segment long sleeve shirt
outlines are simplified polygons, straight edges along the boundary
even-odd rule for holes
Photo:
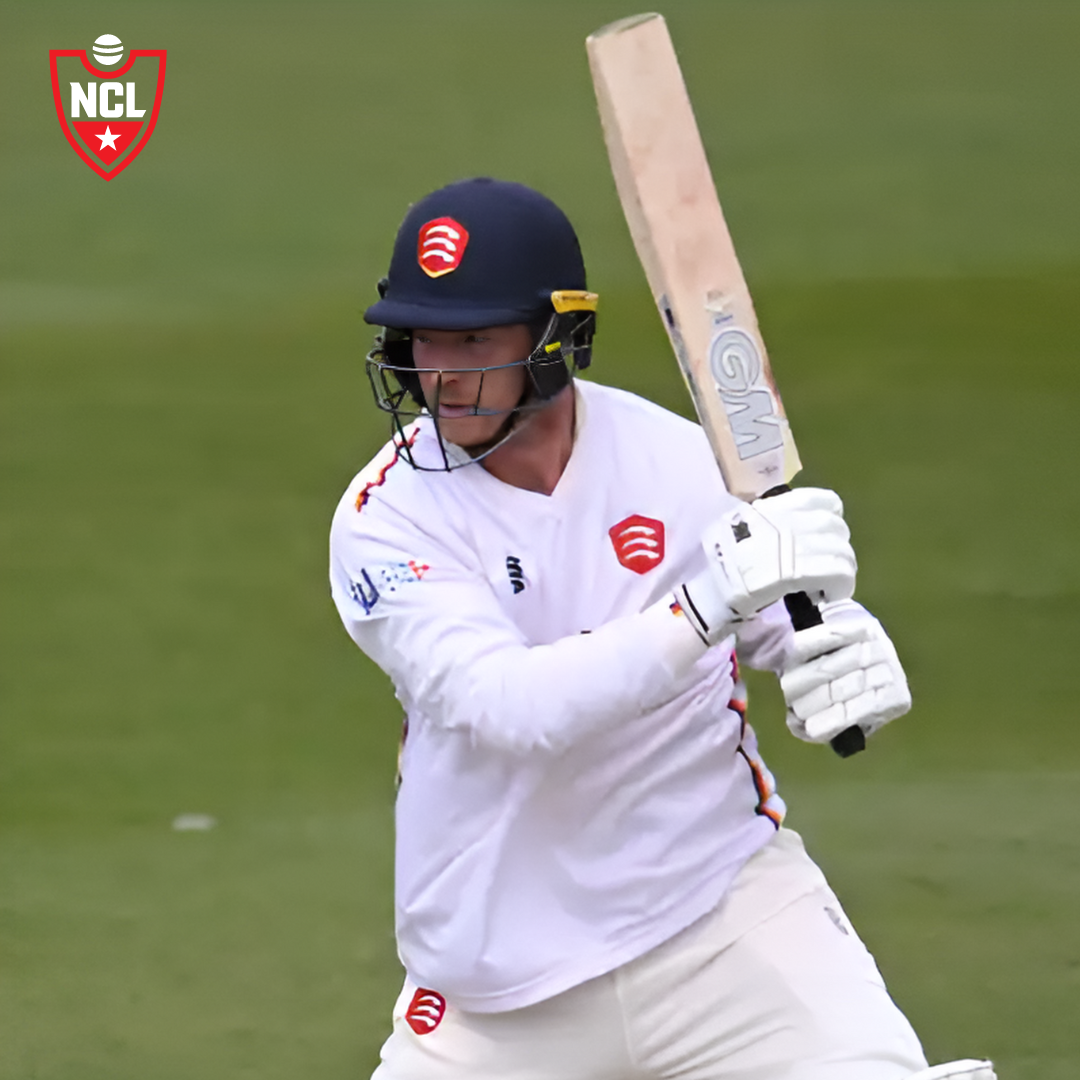
[[[700,427],[628,393],[578,381],[574,446],[565,471],[550,496],[506,485],[477,464],[443,473],[412,469],[390,443],[351,483],[336,510],[331,533],[331,591],[344,625],[357,644],[389,675],[408,720],[396,809],[396,926],[400,956],[412,980],[470,1011],[500,1011],[523,1007],[619,966],[660,944],[717,905],[743,863],[774,835],[785,811],[749,726],[734,651],[750,666],[779,670],[791,646],[792,629],[781,604],[767,609],[719,644],[707,649],[675,603],[671,590],[705,568],[700,534],[732,504]],[[404,433],[418,463],[442,461],[430,420],[424,417]]]

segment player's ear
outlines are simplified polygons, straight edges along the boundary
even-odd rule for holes
[[[423,409],[426,405],[419,379],[416,373],[412,352],[412,332],[384,326],[376,337],[372,348],[367,357],[368,371],[379,407],[387,409],[390,402],[400,403],[401,396],[388,389],[387,377],[391,378],[412,400],[418,408]]]

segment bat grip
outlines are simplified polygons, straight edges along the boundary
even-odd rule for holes
[[[784,602],[794,629],[797,632],[823,623],[822,615],[807,593],[801,591],[785,595]],[[832,738],[830,745],[841,758],[847,758],[865,749],[866,743],[865,734],[859,725],[853,725]],[[770,497],[790,490],[787,484],[772,487],[760,497]]]

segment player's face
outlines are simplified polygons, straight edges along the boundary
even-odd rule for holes
[[[438,416],[442,434],[447,440],[467,449],[480,447],[494,440],[502,431],[510,414],[520,403],[526,388],[527,377],[523,362],[531,352],[532,340],[528,327],[523,324],[459,331],[414,329],[412,333],[413,359],[428,408]]]

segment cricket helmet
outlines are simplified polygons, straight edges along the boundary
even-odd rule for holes
[[[515,324],[530,326],[534,350],[520,361],[528,372],[529,389],[515,412],[522,413],[541,407],[568,384],[574,371],[590,365],[597,297],[586,290],[586,272],[577,236],[565,214],[551,200],[525,185],[483,177],[455,182],[426,196],[411,207],[398,231],[387,276],[379,284],[380,299],[363,313],[366,322],[383,327],[368,358],[368,373],[379,407],[393,414],[398,428],[427,408],[412,361],[411,329],[466,330]]]
[[[548,198],[524,185],[484,177],[455,182],[426,196],[410,208],[398,232],[381,299],[364,312],[367,323],[401,329],[463,330],[528,322],[552,313],[552,292],[586,290],[586,271],[575,231],[564,213]]]

